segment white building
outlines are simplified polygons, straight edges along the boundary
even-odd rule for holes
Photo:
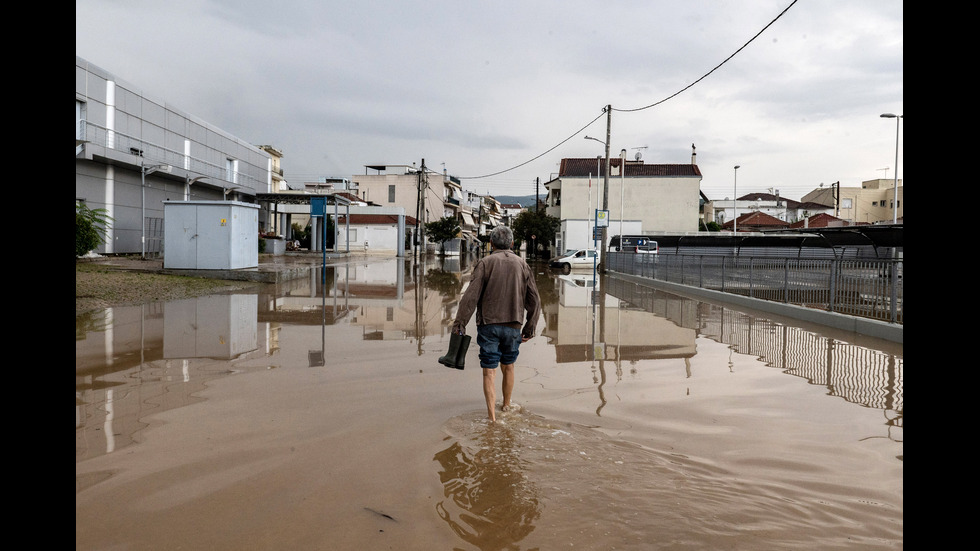
[[[654,234],[658,232],[698,232],[701,195],[700,191],[701,173],[692,156],[692,164],[645,164],[642,160],[631,161],[620,158],[611,158],[608,185],[607,242],[614,234]],[[544,184],[548,190],[546,214],[561,219],[561,226],[552,250],[552,254],[573,248],[602,248],[594,242],[594,229],[596,225],[596,210],[602,210],[605,168],[603,158],[566,158],[561,161],[558,177]],[[625,173],[621,170],[625,162]]]

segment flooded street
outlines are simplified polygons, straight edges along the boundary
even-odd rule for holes
[[[532,262],[544,306],[538,336],[521,346],[514,397],[519,409],[498,414],[498,424],[487,424],[475,338],[462,372],[437,363],[448,347],[450,326],[474,261],[449,257],[415,264],[412,259],[376,258],[313,269],[308,278],[208,296],[98,311],[76,317],[76,550],[302,550],[800,549],[903,549],[903,346],[697,301],[609,277],[595,290],[591,271],[562,275]],[[466,333],[477,334],[473,319]]]

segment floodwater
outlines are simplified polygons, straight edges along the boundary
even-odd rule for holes
[[[367,550],[856,549],[903,549],[903,351],[899,345],[689,299],[606,277],[595,291],[590,273],[561,275],[534,263],[544,307],[537,337],[521,346],[513,411],[498,412],[498,424],[487,424],[475,339],[462,372],[437,363],[448,347],[448,329],[472,267],[472,260],[453,258],[416,264],[410,259],[354,260],[312,271],[309,278],[238,292],[113,309],[76,317],[76,549],[83,550]]]

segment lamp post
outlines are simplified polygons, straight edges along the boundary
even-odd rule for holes
[[[607,139],[603,141],[593,137],[585,136],[585,139],[593,140],[603,144],[605,151],[605,171],[603,175],[603,194],[602,211],[608,211],[609,173],[610,165],[609,161],[610,147],[609,142],[610,126],[607,120]],[[600,272],[604,274],[605,270],[607,249],[607,235],[606,233],[608,225],[602,227],[601,234],[601,242],[599,260]],[[607,112],[607,119],[611,114],[610,105],[605,108]]]
[[[161,170],[169,173],[173,168],[169,165],[162,164],[158,165],[142,165],[143,160],[141,156],[140,160],[141,180],[141,259],[145,261],[145,179],[146,175]]]
[[[733,232],[737,234],[737,171],[740,167],[740,165],[735,165],[734,171],[733,208],[734,215],[733,218]]]
[[[885,113],[880,115],[881,118],[896,118],[896,142],[895,159],[894,182],[893,213],[893,224],[897,224],[898,192],[897,179],[898,169],[899,135],[899,127],[900,121],[903,117],[903,115],[897,115],[890,113]]]
[[[185,184],[185,196],[184,201],[188,201],[190,197],[190,187],[195,183],[207,177],[208,176],[199,176],[192,179],[188,178]]]
[[[621,162],[621,206],[620,229],[620,245],[619,250],[622,251],[622,242],[624,234],[623,219],[624,221],[624,199],[625,179],[626,157],[626,148],[622,149],[620,154]]]

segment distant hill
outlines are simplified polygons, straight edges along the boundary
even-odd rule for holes
[[[533,208],[535,205],[536,197],[535,195],[521,196],[495,195],[494,198],[502,204],[512,204],[514,203],[522,205],[524,207],[529,207]],[[544,201],[545,194],[540,195],[540,199]]]

